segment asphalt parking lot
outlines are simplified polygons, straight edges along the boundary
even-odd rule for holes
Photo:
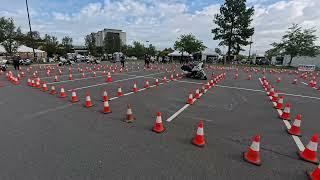
[[[21,79],[19,86],[8,81],[4,72],[0,77],[0,111],[1,115],[0,140],[2,147],[0,153],[0,179],[151,179],[307,179],[305,172],[315,169],[316,165],[300,160],[297,151],[307,145],[313,135],[319,133],[320,123],[319,119],[320,95],[319,91],[306,85],[312,76],[319,78],[317,73],[309,74],[307,79],[299,78],[300,73],[290,70],[267,70],[264,75],[261,68],[245,68],[210,66],[206,67],[207,76],[217,77],[225,72],[226,76],[191,105],[186,105],[188,95],[208,81],[189,79],[175,75],[181,73],[180,66],[176,64],[155,64],[152,69],[144,69],[143,64],[130,62],[121,73],[119,66],[112,72],[116,64],[105,63],[98,65],[79,64],[72,68],[73,80],[69,80],[69,67],[50,66],[51,72],[49,76],[43,66],[33,66],[28,72],[26,66],[21,69],[27,75]],[[291,112],[292,120],[298,114],[302,115],[302,137],[293,137],[286,132],[286,126],[278,117],[278,113],[263,88],[260,81],[263,76],[284,96],[284,102],[292,103]],[[243,154],[252,143],[252,137],[258,134],[261,136],[261,152],[262,166],[256,166],[243,160]],[[27,78],[33,78],[34,71],[38,71],[38,77],[47,83],[49,89],[54,85],[59,94],[62,85],[65,89],[68,98],[61,98],[27,85]],[[204,122],[206,145],[201,149],[190,142],[194,138],[199,120]],[[155,122],[157,112],[161,112],[165,132],[160,134],[155,133],[151,130]],[[100,113],[103,109],[102,95],[104,90],[108,92],[110,107],[113,113],[107,114]],[[133,123],[127,123],[123,121],[126,117],[127,104],[131,105],[135,119]],[[84,107],[86,93],[90,93],[93,107],[89,108]],[[72,89],[75,89],[80,102],[70,103]],[[117,88],[122,87],[124,96],[117,98]],[[104,71],[111,72],[112,82],[106,82],[107,76]],[[135,81],[140,91],[135,93],[131,92]],[[147,80],[152,87],[148,89],[143,88]],[[168,83],[161,83],[164,76],[168,79]],[[155,79],[159,79],[159,86],[154,86]],[[59,82],[54,81],[54,75],[59,76]],[[291,84],[294,78],[298,79],[297,84]],[[170,75],[174,75],[174,80],[170,81]],[[297,144],[297,138],[301,141],[302,145]],[[279,76],[282,82],[275,82]],[[60,67],[62,74],[57,73]],[[247,79],[250,73],[252,80]],[[17,77],[17,71],[12,73]],[[233,78],[238,73],[238,79]],[[81,69],[85,75],[83,79]],[[96,77],[92,76],[96,71]]]

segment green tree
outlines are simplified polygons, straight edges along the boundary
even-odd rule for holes
[[[96,56],[97,54],[96,40],[95,39],[94,34],[90,33],[92,34],[87,35],[85,38],[85,44],[88,49],[89,53],[93,56]]]
[[[204,50],[207,47],[203,45],[203,42],[197,39],[196,38],[195,36],[191,34],[186,34],[188,35],[181,35],[177,41],[175,41],[174,45],[174,49],[175,49],[183,53],[184,52],[188,52],[190,54]]]
[[[230,60],[231,53],[235,55],[239,54],[239,52],[243,50],[241,46],[246,46],[250,44],[248,40],[254,33],[254,28],[250,27],[252,21],[252,17],[254,13],[254,7],[248,8],[246,6],[246,0],[225,0],[225,2],[220,8],[220,13],[215,15],[214,22],[218,27],[212,30],[212,32],[214,35],[214,40],[220,40],[219,46],[227,46],[228,48],[227,55],[228,53],[228,60]]]
[[[137,58],[141,58],[145,55],[146,51],[146,50],[145,46],[141,43],[137,41],[133,42],[132,52],[131,52],[133,56],[136,56]]]
[[[146,52],[148,55],[155,56],[157,52],[156,49],[156,47],[151,44],[150,44],[148,48],[146,48]]]
[[[8,18],[1,17],[0,20],[0,43],[5,49],[7,53],[7,54],[12,55],[16,52],[19,45],[19,41],[21,37],[21,30],[19,26],[17,29],[12,18]]]
[[[302,29],[298,24],[293,24],[285,34],[282,38],[281,42],[279,43],[272,43],[273,48],[267,51],[266,53],[271,55],[278,54],[276,53],[283,55],[289,55],[290,57],[290,61],[288,62],[288,66],[291,66],[292,60],[295,57],[300,56],[304,56],[315,57],[319,52],[320,47],[314,44],[318,37],[315,34],[316,30],[313,28],[306,29]]]
[[[63,36],[61,43],[63,55],[66,56],[68,52],[69,53],[70,52],[73,46],[72,47],[73,39],[71,37],[67,36],[65,36],[64,38]]]
[[[159,55],[160,57],[165,56],[169,56],[167,55],[171,53],[175,51],[171,48],[165,48],[165,49],[159,52]]]
[[[216,53],[221,56],[222,55],[222,51],[218,48],[215,48],[215,53]]]
[[[49,34],[45,34],[45,37],[44,37],[42,46],[40,48],[45,51],[47,52],[48,57],[53,57],[53,55],[58,53],[59,52],[59,48],[58,47],[59,43],[57,39],[57,37],[48,35]]]

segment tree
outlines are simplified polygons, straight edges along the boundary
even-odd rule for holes
[[[290,60],[287,66],[291,66],[292,60],[294,57],[301,56],[306,56],[313,57],[319,54],[320,47],[314,44],[318,37],[315,34],[316,30],[313,28],[306,29],[302,29],[298,24],[293,24],[282,38],[281,42],[279,43],[272,43],[273,48],[267,51],[266,53],[271,55],[275,54],[288,55],[290,56]]]
[[[246,0],[226,0],[224,4],[220,8],[220,13],[216,14],[213,21],[218,27],[212,30],[212,32],[214,35],[214,40],[220,40],[219,47],[224,45],[228,47],[228,60],[230,60],[231,52],[236,55],[240,53],[239,52],[243,50],[241,46],[246,46],[250,44],[248,40],[254,33],[254,28],[250,28],[251,23],[252,21],[252,17],[254,13],[254,7],[248,8],[246,6]]]
[[[216,53],[221,56],[222,55],[222,51],[218,48],[215,48],[215,53]]]
[[[5,49],[7,53],[7,54],[12,55],[16,52],[19,45],[18,40],[19,40],[22,33],[20,27],[16,28],[16,27],[12,18],[9,18],[7,19],[3,17],[1,17],[0,20],[0,43]]]
[[[157,51],[156,52],[156,47],[151,44],[150,44],[148,48],[146,48],[146,52],[148,55],[155,56]]]
[[[188,35],[181,35],[177,41],[175,41],[174,46],[175,49],[183,53],[184,52],[188,52],[190,54],[204,50],[207,47],[203,45],[203,42],[197,39],[196,38],[195,36],[191,34],[186,34]]]
[[[175,51],[171,48],[165,48],[165,49],[159,52],[159,55],[160,57],[165,56],[169,56],[167,55],[171,53]]]
[[[85,44],[89,51],[89,52],[92,56],[96,56],[97,54],[96,40],[93,33],[90,34],[85,37]]]
[[[132,52],[133,56],[136,56],[137,58],[141,58],[145,55],[146,51],[146,50],[145,46],[141,43],[137,41],[136,41],[134,42],[133,43]]]
[[[59,49],[58,48],[59,43],[57,39],[57,37],[48,35],[49,34],[45,34],[45,36],[43,40],[43,45],[42,43],[41,49],[47,52],[48,57],[53,57],[53,55],[58,53]]]
[[[62,43],[61,41],[63,55],[66,56],[68,52],[70,52],[72,48],[72,44],[73,40],[71,37],[67,36],[66,36],[62,38]]]

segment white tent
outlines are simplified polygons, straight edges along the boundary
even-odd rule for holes
[[[182,53],[178,51],[175,51],[167,55],[169,56],[173,56],[178,57],[182,56]],[[191,56],[189,53],[185,52],[183,52],[183,56]]]
[[[33,53],[33,49],[24,45],[22,45],[18,47],[17,52],[20,53]],[[4,53],[6,52],[5,48],[1,45],[0,46],[0,53]],[[38,49],[35,49],[35,52],[38,53],[44,53],[46,52]]]

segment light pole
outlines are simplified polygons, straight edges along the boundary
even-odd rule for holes
[[[33,56],[35,61],[36,55],[34,47],[35,44],[34,43],[32,32],[31,24],[30,19],[29,11],[28,4],[28,0],[24,1],[26,2],[27,13],[29,26],[30,33],[30,37],[32,42]]]

